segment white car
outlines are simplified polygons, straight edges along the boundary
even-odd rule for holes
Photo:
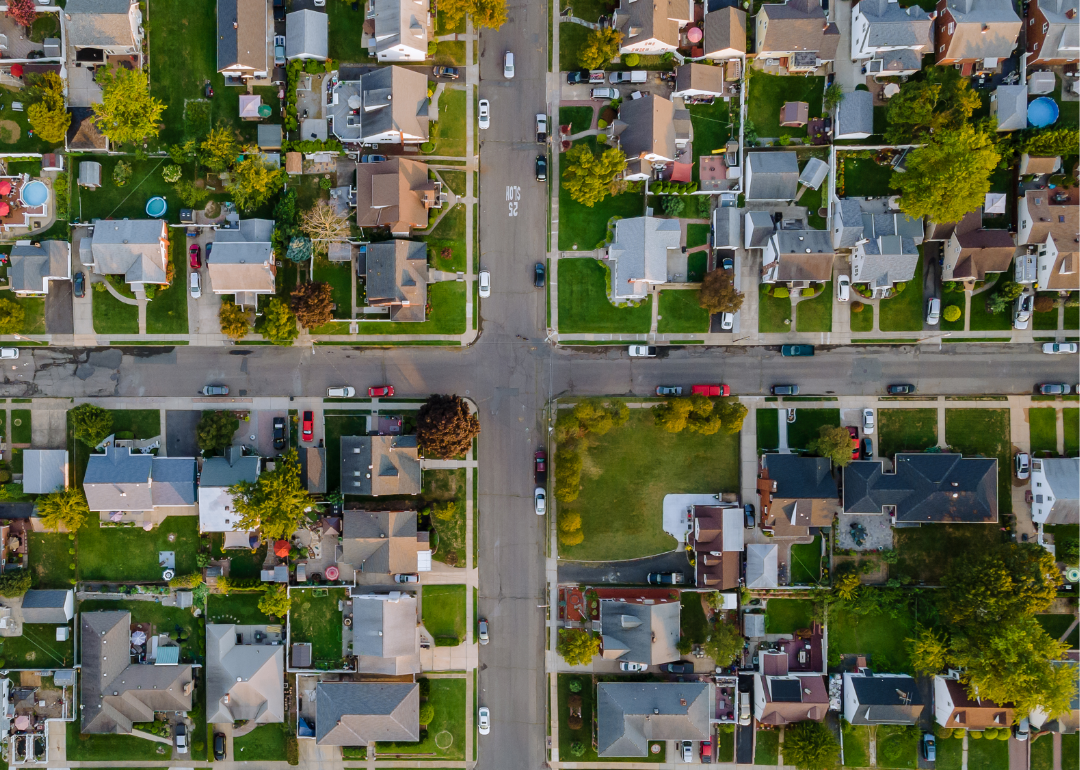
[[[484,270],[478,274],[479,286],[479,296],[482,298],[486,298],[490,297],[491,286],[490,285],[490,275],[488,271]]]
[[[355,388],[348,386],[341,386],[339,387],[331,387],[327,389],[327,397],[332,398],[353,398],[355,395]]]
[[[504,77],[507,79],[513,79],[514,75],[514,53],[507,51],[504,56]]]
[[[1030,294],[1026,294],[1016,298],[1014,309],[1014,328],[1020,330],[1024,330],[1028,328],[1033,308],[1034,296]]]
[[[1044,343],[1042,347],[1042,352],[1046,354],[1073,354],[1078,352],[1078,347],[1077,343]]]
[[[625,661],[621,661],[619,666],[621,671],[628,672],[642,672],[646,671],[648,667],[646,664]]]
[[[197,271],[190,274],[190,294],[192,298],[197,299],[201,297],[201,288],[200,275]]]
[[[941,311],[941,300],[937,298],[932,298],[927,301],[926,324],[931,325],[939,324]]]
[[[1030,455],[1027,453],[1018,453],[1015,457],[1015,472],[1018,480],[1024,480],[1030,478]]]
[[[630,357],[656,357],[656,347],[644,345],[632,345],[628,347],[628,352]]]
[[[723,313],[721,317],[721,330],[732,330],[734,321],[734,314],[730,313]]]
[[[837,297],[838,301],[843,302],[849,301],[850,295],[850,278],[846,275],[840,275],[837,280]]]
[[[863,409],[863,430],[864,434],[873,434],[875,421],[874,414],[874,410],[869,408]]]
[[[536,487],[534,491],[534,508],[537,515],[544,515],[546,512],[546,491],[541,487]]]
[[[182,723],[178,723],[175,726],[174,738],[175,736],[175,744],[177,753],[187,753],[188,750],[186,724]]]
[[[693,763],[693,742],[689,740],[683,740],[681,743],[681,751],[682,761],[685,763]]]
[[[487,130],[490,126],[490,102],[486,99],[481,99],[478,103],[478,125],[481,130]]]
[[[479,708],[478,713],[478,732],[482,735],[488,735],[490,732],[490,711],[488,707],[484,706]]]
[[[19,358],[20,352],[18,348],[0,348],[0,360],[11,360]]]

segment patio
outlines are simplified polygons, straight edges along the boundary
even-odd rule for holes
[[[839,513],[838,518],[838,547],[842,549],[853,549],[859,551],[874,551],[892,549],[893,545],[893,530],[888,516],[872,514],[853,514]],[[866,535],[861,545],[856,543],[852,533],[852,523],[861,526],[865,531]]]

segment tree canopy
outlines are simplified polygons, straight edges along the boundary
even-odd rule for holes
[[[807,720],[785,727],[783,749],[784,763],[793,765],[800,770],[829,770],[838,764],[840,746],[832,731],[820,722]]]
[[[102,90],[102,102],[92,105],[95,123],[100,131],[114,144],[139,143],[158,135],[162,115],[166,107],[165,103],[151,96],[149,92],[147,74],[141,69],[116,69],[100,68],[94,75]]]
[[[252,315],[249,311],[225,298],[222,302],[219,312],[219,323],[223,334],[234,340],[243,339],[252,329]]]
[[[699,294],[699,305],[711,314],[718,313],[735,313],[741,308],[745,295],[735,290],[732,271],[718,269],[707,273],[704,278]]]
[[[211,130],[199,145],[200,155],[202,164],[212,171],[219,173],[226,171],[236,163],[241,150],[234,130],[225,124]]]
[[[56,491],[38,499],[36,503],[36,509],[45,528],[54,532],[59,530],[63,526],[69,532],[75,532],[84,524],[89,513],[87,500],[82,490],[77,488],[68,488]]]
[[[330,284],[325,282],[307,282],[298,285],[291,293],[291,308],[297,319],[306,329],[311,329],[330,322],[334,316],[333,290]]]
[[[600,647],[600,638],[584,630],[576,629],[559,629],[557,652],[570,665],[586,665],[590,663],[593,657],[599,653]]]
[[[718,667],[725,667],[731,664],[742,650],[744,639],[736,626],[730,623],[718,622],[713,627],[709,636],[702,646],[703,650],[708,657],[712,658]]]
[[[926,135],[946,130],[954,130],[968,123],[972,114],[980,105],[979,95],[970,89],[969,82],[952,66],[936,66],[927,69],[922,79],[912,80],[902,86],[900,92],[889,100],[887,110],[889,127],[886,136],[888,143],[902,144],[919,140]]]
[[[811,442],[810,449],[820,456],[829,458],[834,464],[840,467],[846,467],[851,461],[852,439],[847,429],[841,426],[834,426],[822,425],[819,430],[819,437]]]
[[[112,433],[113,417],[111,412],[95,405],[84,403],[69,411],[68,418],[74,432],[75,438],[92,448],[96,446],[104,439]]]
[[[955,222],[984,203],[985,194],[990,188],[990,176],[1001,159],[990,136],[969,124],[935,133],[925,145],[912,151],[908,157],[907,172],[892,176],[891,184],[901,191],[900,207],[903,212],[913,218],[925,217],[936,222]]]
[[[969,633],[991,631],[1007,620],[1021,616],[1032,616],[1046,610],[1055,597],[1058,574],[1052,553],[1033,543],[1007,544],[965,552],[951,562],[944,584],[941,614],[951,624],[962,627]]]
[[[36,133],[43,141],[54,144],[63,141],[71,122],[71,113],[67,111],[64,101],[64,83],[55,72],[46,72],[38,76],[31,89],[31,98],[37,100],[29,106],[27,111],[28,121]]]
[[[261,529],[262,536],[269,540],[289,539],[308,519],[308,511],[313,508],[314,503],[301,479],[301,471],[296,450],[291,448],[277,460],[274,470],[261,473],[256,482],[241,482],[229,489],[234,496],[234,507],[239,516],[238,529],[252,530]]]
[[[948,663],[948,643],[940,631],[934,628],[920,626],[917,630],[914,638],[907,639],[912,666],[916,673],[933,675],[945,669]]]
[[[0,299],[0,334],[12,334],[21,331],[25,317],[25,311],[22,305],[12,300],[6,299]]]
[[[285,179],[285,170],[272,168],[260,155],[254,152],[249,152],[244,159],[231,173],[232,177],[228,189],[237,207],[243,211],[250,211],[259,207],[265,203],[283,187]]]
[[[291,345],[299,334],[295,316],[284,300],[274,297],[267,304],[263,314],[256,327],[256,331],[269,341],[277,345]]]
[[[291,606],[291,600],[284,584],[272,584],[266,588],[265,592],[258,602],[258,609],[266,615],[275,616],[279,618],[285,618],[287,615]]]
[[[501,26],[506,20],[506,13],[505,0],[439,0],[438,11],[444,20],[444,27],[449,28],[457,26],[468,14],[472,19],[474,26],[495,29]]]
[[[472,449],[472,440],[480,434],[480,423],[476,414],[471,414],[467,403],[457,395],[432,394],[417,412],[417,439],[425,457],[447,459],[466,454]]]
[[[301,215],[301,230],[311,239],[312,247],[312,253],[316,256],[325,256],[328,252],[329,243],[336,241],[342,241],[348,238],[351,232],[351,220],[347,212],[342,212],[328,201],[320,200],[311,208]]]
[[[614,147],[604,149],[598,156],[587,143],[578,143],[565,153],[561,162],[563,173],[563,188],[567,190],[573,200],[588,207],[592,207],[609,195],[617,176],[622,173],[626,165],[626,157],[622,150]]]
[[[1026,137],[1021,144],[1022,151],[1035,155],[1041,155],[1050,156],[1075,154],[1078,146],[1080,146],[1080,130],[1073,128],[1057,128],[1033,133]]]
[[[231,445],[233,436],[239,428],[239,420],[233,412],[221,410],[215,411],[203,411],[196,430],[197,444],[202,451],[211,453],[220,451]]]
[[[687,428],[692,432],[710,435],[717,433],[722,425],[721,417],[715,410],[715,403],[703,395],[693,395],[689,397],[670,399],[653,407],[653,412],[656,425],[671,433],[678,433]]]
[[[25,27],[30,27],[33,23],[37,16],[35,0],[7,0],[7,10],[5,15],[13,19],[19,24]]]
[[[578,61],[583,69],[597,69],[602,67],[613,59],[618,54],[623,35],[620,31],[610,27],[603,27],[589,32],[585,42],[578,50]]]

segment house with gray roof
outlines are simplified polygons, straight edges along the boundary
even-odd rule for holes
[[[420,672],[419,648],[418,604],[415,594],[394,591],[387,593],[364,593],[364,588],[354,588],[352,596],[353,625],[351,651],[357,660],[357,672],[387,675],[407,675]]]
[[[791,151],[756,151],[746,153],[746,200],[755,200],[786,201],[795,199],[798,189],[799,167],[796,153]]]
[[[328,15],[317,10],[304,9],[290,12],[286,16],[286,59],[291,60],[314,60],[325,61],[328,57]]]
[[[207,722],[211,724],[244,721],[260,724],[281,723],[285,718],[284,687],[284,645],[271,643],[266,634],[266,626],[207,623],[206,628],[206,687]]]
[[[397,66],[375,68],[362,74],[355,80],[342,80],[333,85],[332,92],[333,101],[326,107],[332,133],[345,144],[362,143],[419,144],[427,141],[429,136],[429,117],[428,78],[424,73]]]
[[[1031,462],[1032,520],[1038,525],[1080,525],[1080,458],[1033,458]]]
[[[607,660],[615,660],[657,665],[681,659],[681,655],[676,648],[680,633],[680,603],[676,601],[651,604],[643,604],[612,600],[601,600],[600,605],[600,622],[603,648],[602,657]]]
[[[745,249],[758,248],[763,248],[767,245],[775,230],[774,222],[771,213],[764,211],[748,211],[745,216],[744,245]]]
[[[834,132],[834,138],[838,140],[867,138],[873,133],[873,95],[868,91],[857,91],[844,93],[842,99],[835,109]]]
[[[856,672],[844,672],[843,677],[843,716],[851,725],[913,725],[917,724],[926,705],[912,677],[901,674],[878,674],[864,668]]]
[[[340,469],[341,493],[348,495],[375,496],[398,495],[420,495],[422,486],[422,476],[416,435],[383,435],[379,436],[341,436]]]
[[[674,161],[679,147],[684,146],[689,140],[688,127],[684,125],[681,133],[676,125],[676,113],[684,110],[676,111],[673,102],[661,96],[649,94],[639,99],[629,100],[621,105],[618,118],[612,125],[613,134],[617,136],[620,146],[628,158],[637,158],[660,166]],[[682,123],[689,122],[687,113]]]
[[[746,11],[731,4],[714,10],[710,7],[706,9],[703,27],[703,49],[705,58],[715,60],[731,59],[744,56],[746,52]]]
[[[95,454],[90,456],[83,482],[83,487],[90,510],[100,512],[135,512],[150,511],[160,507],[179,507],[194,506],[196,499],[195,491],[196,463],[195,458],[171,458],[131,452],[130,448],[108,445],[104,454]]]
[[[79,186],[89,189],[98,189],[101,185],[101,164],[95,161],[81,161],[79,164],[79,171],[78,182]]]
[[[66,624],[74,618],[74,593],[72,589],[62,590],[42,590],[32,589],[23,594],[21,607],[24,624],[46,624],[59,625]]]
[[[423,539],[418,535],[416,511],[365,511],[348,509],[344,512],[341,540],[342,553],[341,560],[359,573],[385,575],[417,572],[418,551],[427,549],[426,532]]]
[[[831,280],[834,255],[829,232],[805,229],[795,230],[775,230],[763,249],[762,283],[786,283],[792,288],[804,288],[815,282],[825,282]]]
[[[71,280],[70,244],[65,241],[48,240],[38,243],[27,241],[19,241],[11,248],[8,272],[10,290],[18,296],[44,295],[48,293],[51,280]]]
[[[599,682],[596,694],[597,722],[597,753],[599,757],[647,757],[649,741],[709,740],[710,735],[710,718],[714,710],[714,685],[709,682]]]
[[[998,519],[997,480],[999,470],[995,458],[972,457],[943,453],[900,453],[895,456],[894,471],[885,472],[882,461],[854,461],[844,469],[843,504],[845,513],[893,515],[898,523],[995,523]]]
[[[372,0],[369,6],[368,19],[374,28],[369,43],[369,51],[373,44],[376,58],[380,62],[422,62],[428,58],[428,43],[433,40],[433,18],[429,0]]]
[[[755,19],[755,53],[757,59],[774,58],[786,58],[788,71],[809,72],[817,69],[821,64],[835,60],[840,37],[839,29],[835,22],[830,22],[819,0],[787,0],[783,3],[768,3],[761,5]]]
[[[135,291],[141,291],[144,284],[167,284],[166,267],[168,258],[169,236],[167,224],[163,220],[151,219],[124,220],[101,220],[95,224],[93,236],[83,238],[80,244],[80,261],[94,272],[103,275],[122,275]]]
[[[48,494],[63,489],[67,486],[69,475],[69,455],[67,449],[24,449],[23,454],[23,492],[30,494]]]
[[[335,682],[319,682],[316,686],[315,739],[317,745],[334,746],[365,746],[374,742],[415,742],[420,740],[419,717],[419,687],[418,683],[362,682],[339,681]]]
[[[260,124],[257,127],[257,145],[260,150],[280,150],[282,146],[283,133],[281,124]]]
[[[1016,45],[1022,23],[1011,0],[944,0],[938,4],[939,15],[935,21],[936,64],[960,64],[965,66],[963,74],[968,75],[974,66],[990,69],[996,68],[999,61],[1010,57]]]
[[[804,721],[823,721],[829,709],[829,696],[824,677],[819,674],[796,674],[789,671],[789,658],[787,652],[762,652],[759,656],[759,672],[753,675],[754,689],[754,718],[761,723],[775,726],[786,725]]]
[[[274,224],[273,220],[261,219],[238,220],[236,227],[220,228],[215,233],[212,252],[206,257],[211,289],[216,294],[232,294],[237,305],[250,307],[256,306],[258,295],[274,294],[276,283],[276,266],[271,245]]]
[[[196,502],[196,476],[197,466],[195,458],[167,457],[158,457],[154,456],[151,469],[151,484],[152,500],[155,507],[169,507],[194,506]]]
[[[745,582],[746,588],[778,588],[778,547],[774,544],[746,544]]]
[[[890,296],[897,283],[906,283],[914,278],[920,258],[916,240],[912,237],[895,234],[881,235],[865,238],[857,244],[852,255],[852,283],[865,284],[870,288],[873,298],[882,298]]]
[[[868,74],[880,76],[903,76],[913,74],[921,69],[922,56],[933,51],[932,18],[928,12],[915,5],[904,8],[895,0],[862,0],[852,7],[851,36],[851,59],[864,64]]]
[[[815,190],[819,189],[821,185],[827,177],[829,172],[829,164],[825,161],[818,158],[810,158],[807,162],[800,174],[798,181],[799,185],[804,185]]]
[[[890,209],[882,201],[857,198],[839,198],[833,197],[833,206],[832,240],[834,248],[853,249],[861,242],[875,240],[883,236],[898,236],[913,241],[916,246],[923,242],[926,229],[922,218],[914,219],[901,212]]]
[[[198,496],[200,532],[243,533],[243,537],[235,539],[236,545],[247,548],[247,531],[238,529],[240,518],[235,509],[230,488],[241,482],[256,483],[261,469],[261,459],[257,456],[244,456],[240,446],[231,446],[225,449],[224,455],[204,459],[199,480]],[[229,547],[229,539],[227,534],[225,547]]]
[[[667,263],[669,254],[680,249],[681,232],[678,220],[652,217],[636,217],[617,220],[614,224],[614,237],[607,250],[606,259],[610,269],[612,284],[612,295],[616,301],[636,300],[643,299],[648,295],[649,286],[667,283]]]
[[[268,80],[272,67],[272,52],[273,24],[270,14],[270,4],[264,0],[217,0],[217,71],[226,77],[226,84],[239,85],[248,80]]]
[[[741,244],[741,217],[738,209],[733,206],[719,206],[713,210],[712,223],[712,232],[713,238],[712,245],[713,249],[738,249]]]
[[[990,100],[990,114],[995,123],[997,132],[1006,132],[1019,130],[1027,128],[1028,85],[999,85],[991,95]]]
[[[143,38],[142,17],[137,0],[70,0],[61,11],[64,15],[64,29],[67,44],[77,52],[83,49],[100,49],[104,55],[116,56],[140,53]]]
[[[427,243],[395,239],[368,244],[367,249],[365,286],[367,304],[371,307],[385,307],[389,309],[391,322],[422,322],[426,320],[427,289],[429,277]]]
[[[862,211],[858,200],[852,199],[839,199],[833,198],[832,244],[834,248],[838,249],[842,248],[847,249],[853,248],[863,237],[863,226]]]
[[[1078,22],[1080,7],[1078,0],[1033,0],[1025,7],[1028,24],[1025,28],[1025,36],[1029,69],[1035,64],[1064,65],[1080,61],[1080,26]]]

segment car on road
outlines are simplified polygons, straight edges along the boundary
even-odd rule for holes
[[[213,754],[216,761],[224,760],[226,756],[226,747],[225,734],[218,732],[214,734],[213,741]]]
[[[684,583],[684,574],[676,572],[665,573],[657,572],[653,572],[647,574],[647,582],[651,585],[679,585]]]
[[[192,244],[189,248],[189,263],[191,268],[196,269],[202,268],[201,251],[199,244]]]
[[[302,424],[301,437],[304,442],[311,442],[313,439],[313,432],[314,420],[312,411],[304,411],[302,417]]]
[[[384,397],[389,398],[394,396],[395,391],[393,385],[385,385],[383,386],[377,386],[369,387],[368,392],[368,398]]]
[[[656,396],[681,396],[683,389],[679,386],[658,386],[655,391]]]
[[[657,350],[656,346],[634,345],[628,346],[628,352],[630,357],[655,357]]]
[[[1028,328],[1033,308],[1034,297],[1033,294],[1023,294],[1015,300],[1014,307],[1014,319],[1013,324],[1015,329],[1024,330]]]
[[[1042,346],[1042,352],[1046,354],[1073,354],[1078,352],[1078,347],[1077,343],[1065,342],[1067,343],[1044,343]]]
[[[874,410],[870,408],[865,408],[862,413],[863,423],[863,432],[868,435],[873,434],[875,425],[875,419]]]
[[[783,345],[781,348],[781,355],[785,357],[806,357],[814,355],[814,346],[810,345]]]
[[[588,70],[578,70],[576,71],[571,71],[567,72],[567,84],[589,83],[590,73]]]
[[[186,724],[182,723],[176,723],[174,733],[176,752],[179,753],[187,753],[188,749]]]
[[[863,436],[862,444],[863,458],[864,460],[868,460],[874,456],[874,441],[868,436]]]
[[[348,386],[338,386],[336,387],[331,387],[327,389],[327,397],[332,398],[351,398],[355,397],[355,388]]]
[[[200,273],[196,272],[191,272],[189,280],[190,295],[193,299],[197,299],[201,297],[201,286]]]
[[[222,385],[206,385],[202,390],[202,395],[207,396],[227,396],[229,393],[229,387]],[[4,356],[0,355],[0,359]]]
[[[725,312],[721,314],[721,331],[729,331],[733,329],[734,318],[734,314]]]
[[[485,645],[489,643],[489,629],[488,622],[485,618],[480,618],[478,624],[478,640],[481,645]]]
[[[488,735],[490,732],[490,709],[485,706],[479,708],[478,713],[478,731],[480,735]]]
[[[850,298],[850,278],[846,275],[840,275],[837,279],[837,299],[841,302],[847,302]]]
[[[730,395],[730,389],[728,385],[724,384],[713,385],[701,384],[692,386],[691,395],[700,395],[708,397],[726,397]]]
[[[432,68],[434,77],[455,80],[459,79],[461,74],[459,69],[455,67],[443,66],[437,66]]]
[[[535,177],[537,181],[547,181],[547,156],[540,154],[536,156],[534,171],[535,169]]]
[[[1045,395],[1064,395],[1069,394],[1070,389],[1068,383],[1043,383],[1038,386],[1040,394]]]
[[[546,279],[546,268],[543,263],[537,262],[534,267],[534,288],[544,288]]]
[[[546,492],[544,488],[540,487],[536,487],[534,490],[534,509],[536,514],[543,516],[546,512]]]
[[[643,672],[647,670],[648,664],[626,661],[622,661],[619,665],[620,670],[624,672]]]
[[[543,449],[538,449],[534,455],[534,481],[537,486],[543,486],[547,482],[546,451]]]
[[[286,430],[286,423],[284,417],[275,417],[273,420],[273,445],[274,449],[279,450],[284,449],[287,441]]]
[[[693,763],[693,742],[690,740],[683,740],[681,743],[681,758],[684,763]]]
[[[661,666],[661,670],[668,673],[681,674],[691,674],[694,670],[694,666],[692,663],[684,661],[680,661],[678,662],[668,663]]]
[[[860,446],[858,436],[858,428],[855,426],[846,426],[851,439],[851,459],[855,460],[859,459]]]
[[[74,277],[73,282],[74,297],[78,298],[83,298],[85,295],[85,274],[82,272],[77,272]]]
[[[934,734],[926,732],[922,734],[921,746],[923,757],[926,761],[931,762],[936,761],[936,746]]]
[[[599,87],[591,89],[591,98],[595,100],[614,100],[619,98],[619,91],[617,88],[609,87]]]
[[[512,52],[507,51],[504,55],[504,66],[503,71],[505,79],[513,79],[515,73],[514,56]]]
[[[379,163],[387,161],[387,156],[378,154],[368,154],[360,156],[360,163],[364,164]]]
[[[926,317],[925,322],[929,325],[935,325],[939,323],[941,314],[941,300],[937,298],[930,298],[927,302]]]
[[[1016,453],[1014,464],[1016,477],[1020,480],[1024,480],[1030,478],[1030,469],[1031,463],[1029,454],[1024,452]]]
[[[486,298],[490,297],[491,288],[490,279],[490,273],[483,269],[478,275],[479,296],[482,298]]]
[[[752,529],[756,526],[755,507],[752,503],[746,503],[744,506],[745,528]]]
[[[419,577],[417,573],[399,573],[394,575],[395,582],[401,584],[414,583],[418,583]]]
[[[771,387],[770,391],[772,395],[783,396],[798,396],[800,391],[798,385],[775,385]]]
[[[490,126],[490,102],[486,99],[481,99],[478,103],[478,123],[479,129],[484,130],[488,129]]]
[[[911,384],[899,384],[888,386],[887,391],[889,395],[897,395],[912,394],[916,392],[915,386]]]

